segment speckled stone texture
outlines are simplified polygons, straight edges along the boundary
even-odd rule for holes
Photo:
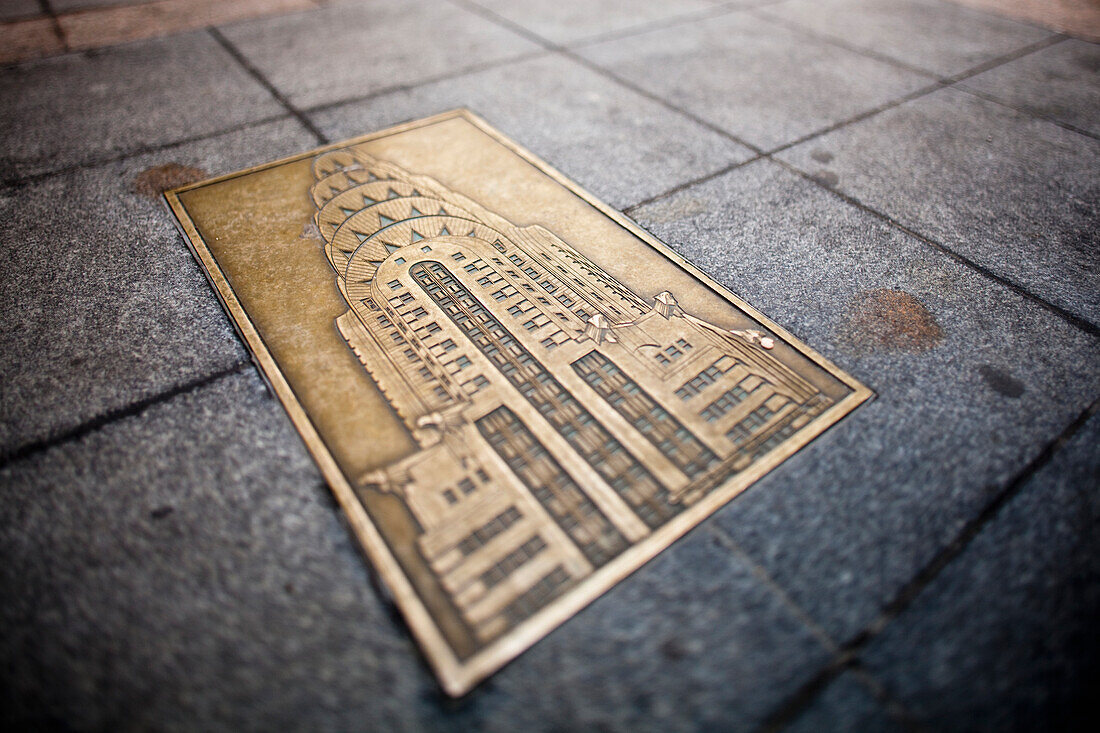
[[[680,0],[673,2],[478,0],[337,0],[308,11],[0,68],[0,447],[0,721],[20,730],[749,731],[1069,730],[1094,710],[1100,571],[1095,495],[1100,463],[1100,302],[1097,298],[1097,46],[940,0]],[[155,193],[160,186],[226,172],[458,106],[468,107],[643,226],[875,391],[876,396],[696,529],[460,700],[446,699],[372,572],[282,408],[267,392]],[[21,3],[0,3],[0,17],[14,16]]]
[[[573,45],[609,35],[634,31],[706,15],[716,10],[716,0],[558,0],[552,3],[541,0],[481,0],[475,4],[553,43],[564,45]],[[755,0],[740,0],[742,5],[752,5]]]
[[[1081,699],[1081,690],[1095,691],[1100,680],[1100,560],[1100,463],[1100,419],[1093,417],[997,514],[974,541],[867,650],[865,664],[932,729],[946,731],[1090,730],[1095,723],[1095,700]]]
[[[967,79],[964,87],[988,95],[1029,112],[1084,130],[1094,136],[1100,135],[1100,45],[1075,40],[1068,40]]]
[[[372,589],[365,565],[327,489],[280,408],[252,372],[220,381],[0,470],[0,548],[3,552],[0,663],[6,707],[18,723],[64,722],[78,728],[190,728],[195,719],[220,729],[292,727],[334,729],[419,730],[426,724],[446,730],[586,729],[687,730],[706,724],[747,731],[828,658],[827,650],[747,562],[702,528],[610,592],[460,703],[440,704],[440,694],[408,635]]]
[[[285,110],[204,31],[125,45],[113,49],[67,55],[15,66],[0,73],[0,96],[5,111],[0,117],[0,179],[6,180],[107,159],[142,147],[162,145],[285,114]]]
[[[862,49],[920,70],[943,77],[960,74],[1003,55],[1012,53],[1024,46],[1044,40],[1053,34],[1036,27],[966,8],[944,0],[793,0],[761,8],[761,16],[782,20],[840,43]]]
[[[110,7],[139,4],[142,0],[49,0],[49,6],[53,11],[58,13],[96,8]]]
[[[1095,324],[1100,323],[1100,288],[1095,287],[1100,268],[1100,179],[1095,174],[1100,167],[1100,146],[1097,140],[955,89],[943,89],[783,152],[780,157],[1001,276]]]
[[[414,727],[406,701],[416,695],[424,679],[412,641],[396,627],[369,583],[367,571],[319,474],[281,410],[256,375],[246,374],[224,380],[2,469],[0,542],[5,560],[0,571],[4,707],[15,723],[87,729],[194,728],[195,720],[222,729],[269,729],[290,721],[306,729],[323,722],[331,728],[355,726],[347,700],[368,698],[379,730],[395,722]]]
[[[928,85],[930,78],[840,47],[748,14],[738,13],[686,26],[677,26],[584,47],[578,53],[641,88],[659,96],[761,149],[773,149]]]
[[[716,132],[627,89],[565,57],[553,55],[385,95],[314,114],[313,119],[328,138],[337,139],[464,105],[516,140],[615,207],[624,207],[751,157],[751,150]]]
[[[6,327],[0,333],[0,454],[5,456],[140,400],[246,362],[248,357],[158,197],[135,192],[135,181],[144,171],[171,162],[202,169],[208,176],[225,173],[299,151],[316,143],[297,121],[288,119],[108,164],[57,175],[16,188],[0,189],[0,215],[9,224],[0,231],[0,248],[5,260],[0,315]]]
[[[758,161],[634,212],[636,219],[689,259],[869,386],[878,398],[852,414],[716,515],[715,519],[839,642],[856,635],[963,524],[1100,393],[1100,342],[1062,320],[773,162]],[[885,291],[908,294],[910,305],[886,318],[889,330],[914,336],[895,347],[867,330],[864,310],[875,305],[867,296]],[[942,334],[922,326],[930,314]]]
[[[389,1],[385,0],[365,0],[353,3],[336,3],[319,11],[246,21],[223,28],[225,36],[296,106],[306,108],[420,82],[538,51],[541,47],[474,14],[447,3],[432,3],[428,0]]]
[[[823,730],[835,733],[899,733],[911,729],[913,721],[909,719],[899,719],[891,716],[853,673],[848,672],[837,678],[813,703],[785,728],[789,733],[818,733]]]

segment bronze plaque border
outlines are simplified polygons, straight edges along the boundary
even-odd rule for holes
[[[336,497],[371,562],[384,581],[448,695],[463,695],[664,549],[872,396],[873,392],[717,282],[623,214],[603,202],[468,109],[456,109],[168,191],[163,195],[190,249],[250,351],[257,366],[286,411]],[[285,377],[178,196],[187,191],[311,157],[322,153],[434,124],[455,118],[465,119],[672,262],[759,323],[853,391],[781,445],[598,570],[585,581],[465,661],[458,660],[376,528]]]

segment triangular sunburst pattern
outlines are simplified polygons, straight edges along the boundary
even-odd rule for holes
[[[405,501],[420,533],[413,541],[474,651],[492,643],[708,495],[732,472],[739,472],[810,424],[834,402],[816,386],[767,352],[773,340],[754,330],[728,331],[685,313],[670,291],[644,298],[558,236],[539,225],[519,226],[437,181],[351,148],[320,154],[313,163],[315,220],[348,310],[336,320],[340,331],[418,446],[409,456],[353,482],[357,491],[387,491]],[[458,549],[459,529],[471,538],[468,551]],[[489,544],[487,527],[499,526],[499,539]],[[495,503],[490,511],[478,503],[488,497]]]

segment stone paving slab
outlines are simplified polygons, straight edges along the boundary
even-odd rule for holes
[[[992,96],[1031,113],[1070,125],[1100,137],[1100,45],[1088,43],[1071,39],[990,70],[965,81],[963,87]]]
[[[929,85],[927,77],[776,25],[744,11],[584,47],[578,53],[626,80],[760,148],[771,150]]]
[[[865,652],[865,663],[935,731],[1091,730],[1099,707],[1094,693],[1100,676],[1100,633],[1095,625],[1100,609],[1100,460],[1100,419],[1094,417],[986,526],[972,543]]]
[[[828,656],[827,651],[771,590],[759,582],[749,565],[719,542],[704,526],[686,536],[496,675],[483,695],[475,695],[470,709],[460,709],[451,721],[456,730],[620,730],[625,731],[754,730],[772,708],[797,689]]]
[[[0,70],[0,99],[6,111],[0,118],[0,177],[6,180],[96,161],[146,147],[167,144],[284,114],[285,110],[219,46],[208,33],[201,31],[168,38],[135,43],[96,52],[72,54]]]
[[[222,32],[260,72],[297,107],[308,108],[414,83],[543,50],[540,46],[452,4],[418,0],[396,3],[385,0],[372,0],[355,3],[333,4],[319,11],[247,21],[223,27]]]
[[[856,635],[941,547],[1100,393],[1100,342],[1046,310],[770,161],[759,161],[635,211],[633,216],[674,248],[874,390],[878,398],[856,410],[714,517],[838,643]]]
[[[716,9],[715,0],[577,0],[560,0],[552,3],[541,0],[473,0],[478,5],[553,43],[565,45],[576,43],[609,33],[624,32]],[[753,0],[742,0],[745,5],[751,4]]]
[[[624,207],[663,192],[675,186],[749,158],[751,150],[560,55],[551,55],[389,94],[312,114],[311,119],[331,139],[338,140],[460,106],[466,106],[615,207]]]
[[[907,728],[887,712],[853,673],[847,672],[836,679],[790,725],[783,728],[786,733],[820,733],[825,730],[834,733],[900,733]]]
[[[1096,141],[1028,113],[1094,132],[1093,47],[1067,40],[965,82],[1023,112],[955,90],[937,92],[796,148],[783,157],[819,183],[760,160],[632,211],[643,224],[879,393],[859,409],[711,519],[458,702],[445,700],[407,632],[370,581],[370,570],[278,403],[266,395],[212,295],[160,205],[133,193],[135,178],[171,161],[219,173],[313,147],[316,142],[207,32],[0,69],[0,178],[35,178],[0,190],[6,228],[0,306],[0,455],[24,447],[23,457],[0,468],[0,705],[8,718],[45,728],[503,730],[750,730],[773,718],[833,655],[830,642],[852,638],[1100,393],[1100,342],[1090,332],[826,191],[831,185],[1095,323]],[[245,58],[335,140],[458,106],[469,107],[621,209],[748,159],[751,150],[561,54],[551,54],[460,3],[369,1],[223,29]],[[898,703],[932,729],[1030,727],[1053,710],[1073,714],[1074,694],[1096,677],[1098,582],[1095,501],[1098,417],[1094,419],[864,652],[860,662]],[[921,14],[933,1],[828,2],[841,19],[856,6],[879,10],[842,30],[801,0],[691,22],[678,13],[692,2],[644,5],[568,33],[557,18],[611,3],[502,4],[480,0],[531,31],[568,43],[675,24],[585,48],[587,59],[763,149],[787,143],[928,85],[930,77],[1003,52],[1023,26],[946,8],[959,22],[941,29]],[[848,671],[827,685],[789,725],[792,730],[894,730],[905,723],[868,691],[868,679]],[[238,131],[82,170],[48,174],[229,129]],[[104,413],[131,415],[41,446]]]
[[[779,157],[815,175],[870,206],[1053,303],[1095,324],[1100,323],[1100,290],[1095,286],[1100,269],[1100,148],[1097,140],[948,87],[781,153]]]
[[[911,67],[944,77],[950,77],[1049,37],[1052,33],[1039,28],[963,7],[941,0],[792,0],[760,9],[761,16],[783,20],[842,43],[894,59]]]
[[[371,587],[367,569],[323,482],[282,410],[253,371],[249,370],[0,470],[0,547],[5,560],[0,569],[0,672],[3,706],[18,730],[29,726],[73,729],[270,730],[289,725],[297,729],[416,728],[417,697],[427,681],[410,638],[395,624]]]
[[[283,725],[304,729],[454,730],[691,730],[721,724],[724,730],[748,730],[827,659],[828,652],[773,591],[705,528],[690,534],[459,702],[446,703],[407,635],[372,592],[364,564],[321,479],[280,409],[250,369],[0,470],[1,621],[9,631],[0,642],[0,677],[17,721],[46,720],[76,728],[100,728],[122,720],[130,727],[190,728],[201,719],[204,729],[269,729]]]
[[[19,188],[0,189],[0,215],[8,224],[0,234],[4,274],[0,304],[0,383],[0,455],[69,430],[83,422],[248,359],[247,355],[163,206],[152,191],[137,194],[134,181],[148,169],[166,185],[173,175],[158,168],[170,162],[197,169],[190,176],[225,173],[305,149],[316,143],[295,119],[288,119],[92,168],[54,175]]]

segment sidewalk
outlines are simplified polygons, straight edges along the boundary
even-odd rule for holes
[[[80,51],[50,24],[53,56],[0,67],[0,209],[4,216],[0,354],[0,704],[11,721],[40,727],[193,729],[564,730],[1034,730],[1078,720],[1098,677],[1100,591],[1100,287],[1100,46],[1029,23],[943,0],[554,0],[353,0],[282,5],[270,14]],[[456,107],[467,107],[640,224],[876,392],[876,397],[462,700],[446,700],[352,539],[330,493],[278,403],[268,392],[156,194],[161,188],[224,173]],[[2,2],[0,20],[44,19],[38,2]],[[94,4],[49,0],[47,23]]]

